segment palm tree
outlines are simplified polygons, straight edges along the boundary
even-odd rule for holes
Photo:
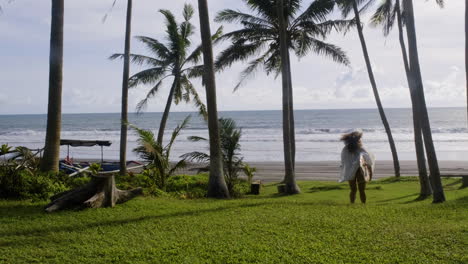
[[[436,154],[432,137],[432,135],[425,99],[422,79],[419,61],[419,57],[417,47],[416,29],[415,26],[413,4],[412,0],[404,0],[403,5],[407,30],[407,34],[409,49],[409,59],[411,82],[414,82],[414,86],[416,87],[421,124],[427,156],[430,173],[430,179],[433,191],[433,203],[445,202],[445,196],[440,176],[440,172]],[[438,0],[437,3],[442,3],[442,1]]]
[[[419,199],[424,199],[433,194],[427,173],[425,156],[424,151],[424,145],[422,135],[420,119],[420,115],[418,111],[418,99],[416,93],[416,88],[412,84],[410,74],[410,69],[404,36],[403,26],[402,11],[400,7],[400,0],[385,0],[376,10],[371,19],[373,25],[382,25],[384,36],[388,36],[395,23],[395,17],[397,21],[399,37],[399,41],[403,59],[404,66],[411,98],[413,117],[414,134],[416,155],[417,159],[418,173],[420,184],[420,194]]]
[[[188,102],[193,101],[203,116],[206,116],[206,108],[199,96],[195,88],[190,79],[194,77],[199,77],[202,73],[202,65],[192,66],[200,61],[201,51],[201,47],[197,47],[192,53],[188,54],[188,50],[192,44],[190,39],[194,32],[194,27],[189,21],[193,17],[194,11],[191,5],[185,4],[183,11],[184,21],[179,25],[176,21],[174,15],[168,10],[160,10],[166,20],[167,45],[155,39],[144,36],[138,36],[137,39],[143,43],[152,54],[153,52],[154,57],[144,55],[130,54],[132,62],[139,65],[145,65],[151,67],[133,75],[130,79],[129,87],[135,87],[139,85],[145,85],[149,84],[154,85],[145,98],[137,106],[137,111],[140,112],[147,106],[148,100],[157,94],[165,79],[172,78],[172,82],[171,87],[161,121],[157,138],[158,143],[162,145],[164,133],[172,102],[176,104],[182,101]],[[110,59],[122,58],[123,54],[113,54]],[[212,38],[217,38],[222,32],[220,28]]]
[[[337,0],[338,5],[341,10],[343,17],[347,17],[351,12],[354,12],[354,17],[364,57],[369,78],[372,88],[373,92],[380,116],[386,132],[390,146],[391,151],[394,165],[395,176],[398,177],[400,176],[400,168],[398,156],[395,145],[391,130],[382,105],[376,83],[375,78],[369,56],[368,51],[363,32],[358,4],[361,4],[365,1],[361,0]],[[363,8],[365,8],[374,1],[369,1]]]
[[[208,190],[207,196],[215,198],[229,198],[229,194],[225,180],[223,176],[223,167],[221,151],[220,133],[218,125],[218,119],[216,97],[216,86],[213,56],[212,41],[210,28],[210,24],[207,0],[198,0],[199,15],[204,65],[204,79],[206,91],[208,112],[208,122],[210,146],[210,172]]]
[[[339,30],[347,28],[351,22],[344,20],[327,20],[327,15],[331,14],[335,5],[333,0],[314,0],[303,13],[298,15],[302,0],[289,0],[283,4],[277,0],[243,0],[247,6],[255,14],[245,13],[230,9],[226,9],[219,12],[216,18],[217,22],[240,23],[242,28],[225,34],[219,39],[232,41],[231,45],[220,53],[215,66],[219,70],[223,70],[238,61],[247,61],[248,67],[242,71],[240,80],[233,90],[237,90],[245,81],[251,75],[260,68],[264,69],[268,75],[274,73],[277,77],[281,72],[283,77],[283,134],[285,158],[285,183],[290,181],[287,192],[296,193],[300,191],[293,182],[294,176],[295,150],[292,85],[290,64],[288,50],[292,50],[298,57],[303,57],[310,51],[327,56],[340,63],[348,65],[349,61],[344,52],[338,47],[323,41],[333,29]],[[281,38],[283,42],[283,49],[281,53]],[[279,12],[284,13],[284,16],[279,16]]]
[[[122,92],[121,105],[121,120],[120,155],[120,175],[126,175],[126,160],[127,138],[127,134],[128,130],[127,126],[128,120],[128,94],[129,82],[130,60],[131,29],[132,9],[132,0],[127,0],[126,28],[125,35],[124,61],[123,70]]]
[[[61,120],[62,86],[63,72],[63,36],[64,14],[64,0],[52,0],[52,6],[51,17],[52,15],[51,26],[50,53],[49,64],[49,90],[48,103],[47,126],[44,153],[41,163],[41,171],[58,171],[60,146]]]
[[[281,63],[283,106],[283,139],[285,163],[285,176],[284,180],[285,188],[285,193],[290,194],[296,194],[301,192],[295,180],[295,140],[293,137],[295,136],[294,125],[293,99],[292,86],[292,79],[290,67],[290,56],[288,46],[287,34],[288,16],[286,12],[287,8],[284,4],[284,0],[279,0],[277,4],[280,50]]]

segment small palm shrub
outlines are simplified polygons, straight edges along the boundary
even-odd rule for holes
[[[140,158],[147,162],[147,166],[143,172],[143,178],[148,180],[147,185],[142,186],[148,186],[155,185],[155,187],[162,190],[166,189],[167,180],[174,175],[177,170],[184,168],[186,164],[185,160],[181,160],[175,163],[171,163],[169,159],[172,146],[174,143],[181,130],[187,127],[190,117],[189,115],[182,123],[175,128],[168,144],[164,147],[158,143],[153,132],[141,129],[131,125],[132,128],[135,129],[139,137],[137,141],[138,145],[133,151],[138,154]]]
[[[242,131],[237,125],[233,119],[227,118],[219,118],[220,129],[221,149],[223,160],[223,168],[227,186],[232,197],[237,197],[243,194],[234,187],[238,184],[242,184],[242,181],[238,178],[240,173],[244,167],[243,158],[240,153],[240,139],[242,135]],[[202,167],[197,169],[201,172],[205,172],[209,171],[209,164],[210,158],[209,154],[203,152],[195,151],[182,155],[181,157],[188,161],[206,164]],[[207,141],[207,138],[191,136],[188,140],[195,141]]]

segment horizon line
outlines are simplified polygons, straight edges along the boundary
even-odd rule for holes
[[[312,111],[347,110],[378,110],[377,106],[370,108],[326,108],[304,109],[296,109],[293,111]],[[269,111],[282,111],[282,109],[268,109],[256,110],[249,109],[245,110],[218,110],[218,113],[223,112],[253,112],[258,111],[256,112]],[[66,112],[61,115],[69,115],[90,114],[120,114],[120,112]],[[22,114],[0,114],[0,116],[11,116],[32,115],[47,115],[47,113],[24,113]],[[428,109],[433,109],[454,108],[465,108],[465,106],[438,106],[436,107],[428,107]],[[159,114],[164,113],[161,111],[159,112],[144,112],[140,113],[134,112],[128,112],[128,114],[144,115],[145,114]],[[198,111],[172,111],[172,113],[198,113]],[[384,109],[411,109],[411,107],[388,107]]]

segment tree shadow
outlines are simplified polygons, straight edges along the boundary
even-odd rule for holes
[[[389,202],[403,199],[414,196],[420,194],[418,193],[413,193],[415,194],[411,194],[399,197],[383,200],[376,201],[376,203],[385,203]]]
[[[341,190],[348,189],[341,185],[333,185],[331,186],[323,186],[313,187],[308,190],[308,193],[312,193],[326,191]]]
[[[7,218],[29,218],[33,216],[39,215],[43,213],[43,209],[44,205],[42,204],[7,204],[1,205],[0,203],[0,219]]]
[[[122,225],[150,220],[166,219],[168,218],[189,216],[200,215],[213,212],[217,212],[239,208],[250,208],[270,204],[266,202],[261,202],[259,203],[242,204],[237,206],[230,206],[199,210],[193,210],[182,212],[171,213],[159,215],[149,215],[137,217],[133,217],[122,219],[94,222],[80,225],[58,226],[53,226],[31,230],[15,231],[8,231],[0,232],[0,237],[19,236],[37,236],[42,237],[51,234],[61,232],[70,232],[81,231],[85,229],[101,227]],[[21,241],[16,241],[12,244],[21,244]]]

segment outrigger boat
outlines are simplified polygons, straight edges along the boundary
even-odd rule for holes
[[[120,171],[120,167],[119,162],[104,162],[104,148],[112,145],[111,141],[101,140],[79,140],[63,139],[59,141],[61,146],[66,145],[67,147],[67,156],[65,159],[60,161],[60,170],[64,171],[72,177],[89,170],[91,164],[88,162],[83,162],[75,163],[71,157],[70,159],[70,147],[86,147],[101,146],[101,160],[100,164],[103,171],[99,174],[107,174],[116,173]],[[139,169],[143,168],[145,165],[139,162],[135,161],[127,161],[127,171]]]

